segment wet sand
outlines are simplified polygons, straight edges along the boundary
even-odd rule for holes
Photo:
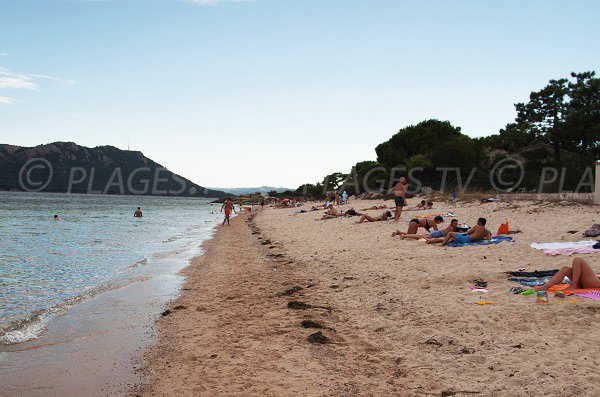
[[[460,221],[472,224],[480,216],[486,216],[493,232],[506,217],[511,221],[515,242],[489,246],[446,248],[389,237],[396,228],[405,229],[408,218],[422,213],[405,213],[402,223],[384,222],[354,225],[355,217],[315,222],[322,212],[294,214],[295,209],[266,209],[247,224],[242,216],[232,222],[232,227],[220,228],[214,239],[205,243],[206,254],[194,260],[184,273],[188,278],[181,296],[172,304],[170,313],[158,320],[158,340],[143,358],[147,383],[135,393],[146,396],[196,395],[201,396],[237,395],[364,396],[400,395],[593,396],[600,394],[600,306],[598,301],[575,297],[563,299],[551,297],[548,305],[535,304],[535,297],[510,294],[509,289],[517,284],[508,282],[502,271],[555,269],[570,262],[570,257],[550,257],[529,247],[530,242],[573,241],[582,239],[581,232],[600,220],[598,207],[567,203],[516,202],[512,203],[461,203],[458,208],[442,206],[429,213],[454,211]],[[487,280],[489,293],[472,293],[469,287],[476,278]],[[600,272],[600,254],[583,256]],[[369,201],[351,203],[357,209],[387,203]],[[301,326],[303,319],[306,326],[322,326],[321,330]],[[477,305],[481,301],[496,302],[491,305]]]

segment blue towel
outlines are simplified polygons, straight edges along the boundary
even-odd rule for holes
[[[508,281],[519,283],[520,285],[532,287],[539,286],[546,284],[550,279],[552,277],[525,277],[521,278],[508,278]]]
[[[458,247],[469,246],[486,245],[497,244],[503,242],[514,242],[513,238],[512,237],[502,236],[496,236],[489,240],[482,241],[467,243],[461,243],[453,242],[448,244],[447,246],[450,247]]]

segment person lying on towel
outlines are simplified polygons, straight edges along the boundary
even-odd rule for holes
[[[371,222],[386,221],[390,218],[392,217],[392,213],[389,211],[384,211],[380,216],[376,217],[365,214],[361,215],[361,216],[359,220],[360,221],[354,222],[358,224],[365,222]]]
[[[400,233],[400,239],[425,239],[429,241],[432,240],[437,240],[434,242],[442,242],[444,236],[451,232],[457,232],[458,220],[452,219],[449,226],[442,230],[434,230],[426,234],[404,234]]]
[[[487,221],[485,218],[479,218],[476,225],[470,229],[465,233],[451,232],[447,234],[442,242],[442,247],[452,242],[460,243],[469,243],[481,241],[486,240],[490,240],[492,236],[491,232],[485,228]]]
[[[584,289],[593,288],[600,288],[600,279],[594,272],[590,265],[581,257],[575,257],[572,262],[572,266],[563,266],[546,284],[533,288],[537,291],[547,291],[549,288],[562,282],[565,276],[571,280],[571,285],[564,290]]]
[[[415,235],[419,228],[424,228],[429,233],[432,227],[436,232],[438,229],[438,225],[444,222],[443,217],[437,215],[434,219],[426,218],[415,219],[411,219],[408,225],[408,229],[406,233],[398,230],[392,234],[392,237],[396,236],[411,235]]]

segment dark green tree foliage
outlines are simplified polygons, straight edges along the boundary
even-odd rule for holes
[[[565,120],[567,109],[568,79],[561,79],[559,80],[551,80],[547,86],[538,92],[531,92],[529,103],[517,103],[515,106],[518,113],[517,122],[528,126],[532,134],[537,138],[550,143],[554,148],[554,155],[556,160],[560,160],[560,149],[567,137],[565,126]]]
[[[406,127],[402,129],[387,141],[379,145],[375,148],[378,162],[388,168],[392,168],[401,165],[406,165],[411,158],[420,155],[426,155],[430,153],[432,149],[450,140],[463,136],[460,131],[460,128],[452,126],[449,121],[441,121],[432,119],[420,123],[416,125]],[[423,160],[422,156],[419,161]]]
[[[600,81],[593,72],[571,73],[571,79],[550,80],[547,86],[538,91],[532,92],[528,102],[515,104],[517,115],[515,121],[508,124],[496,134],[481,138],[472,138],[461,133],[460,127],[454,126],[448,121],[428,120],[401,129],[387,141],[376,146],[377,161],[358,162],[344,181],[340,184],[341,172],[328,175],[321,184],[301,186],[295,193],[337,190],[345,190],[350,194],[357,194],[366,191],[387,191],[400,175],[439,190],[443,179],[446,191],[461,187],[468,180],[470,189],[489,190],[493,187],[489,176],[495,164],[504,159],[516,159],[524,165],[525,174],[518,190],[533,191],[539,189],[541,181],[550,181],[543,184],[543,191],[574,190],[583,183],[589,184],[580,191],[589,191],[590,169],[595,160],[600,159]],[[511,169],[502,177],[506,180],[514,177],[518,179],[519,169]]]
[[[586,72],[582,73],[572,73],[571,75],[575,80],[568,83],[570,101],[567,109],[566,130],[570,133],[570,137],[574,146],[583,154],[590,154],[596,156],[600,156],[600,79],[595,77],[595,72]]]

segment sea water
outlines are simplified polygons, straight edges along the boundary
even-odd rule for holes
[[[100,294],[165,273],[175,273],[187,265],[189,259],[201,253],[200,244],[210,237],[216,224],[222,217],[218,206],[210,205],[208,199],[190,198],[20,193],[0,192],[0,345],[10,345],[39,337],[43,332],[49,319],[67,311],[84,300],[91,299]],[[133,212],[140,206],[143,212],[143,218],[133,218]],[[58,215],[61,221],[54,221],[54,215]]]

